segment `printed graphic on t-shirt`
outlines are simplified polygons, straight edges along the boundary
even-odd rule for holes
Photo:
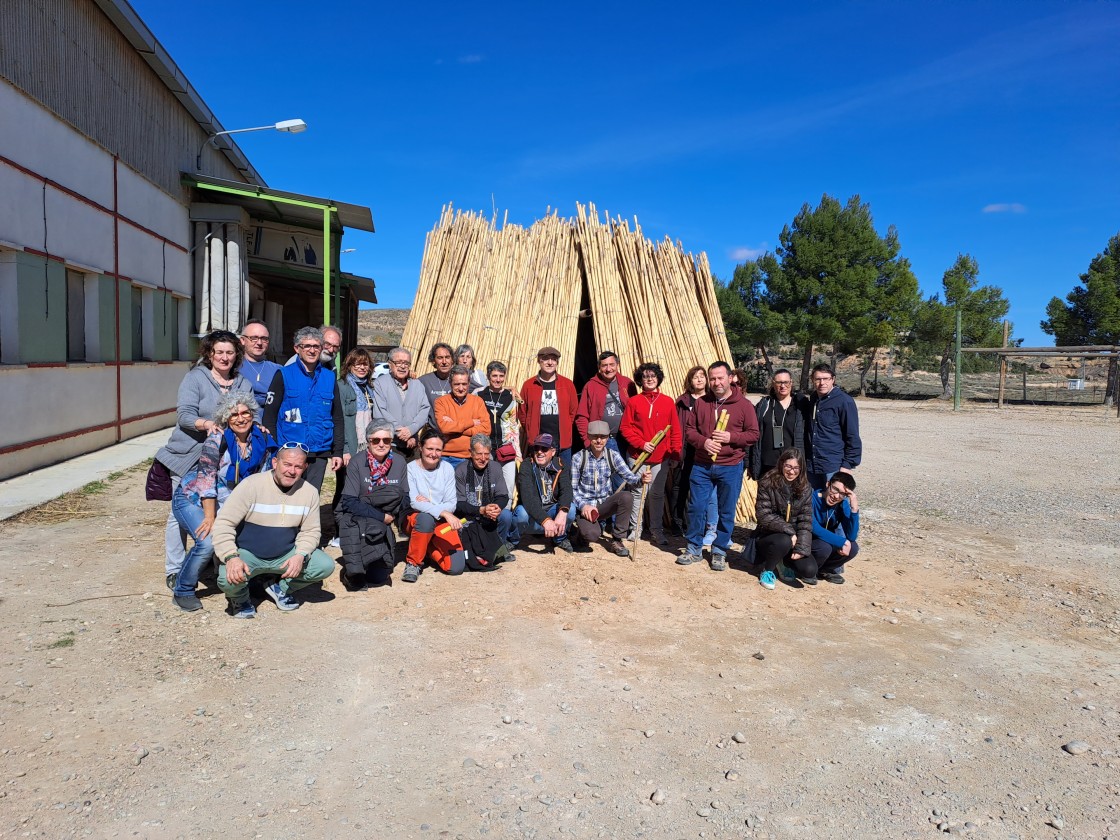
[[[542,389],[540,414],[543,416],[554,415],[559,415],[559,408],[557,394],[555,387],[549,388]]]

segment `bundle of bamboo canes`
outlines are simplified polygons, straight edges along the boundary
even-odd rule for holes
[[[415,301],[401,343],[413,352],[418,371],[426,370],[427,352],[435,342],[473,345],[479,368],[497,359],[509,366],[507,381],[513,389],[537,372],[536,351],[549,344],[561,351],[560,374],[573,378],[577,356],[592,361],[601,350],[610,349],[619,356],[621,370],[629,376],[642,361],[659,362],[666,374],[663,390],[675,397],[683,388],[685,375],[691,366],[731,358],[706,254],[692,255],[668,238],[656,244],[646,239],[636,218],[632,229],[625,219],[601,218],[594,204],[578,205],[576,219],[563,219],[553,210],[527,228],[471,212],[444,207],[438,223],[427,236]],[[594,346],[576,346],[581,308],[588,307],[593,324]],[[739,520],[753,520],[753,504],[740,504]]]

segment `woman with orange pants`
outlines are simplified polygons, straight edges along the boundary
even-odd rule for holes
[[[442,435],[433,431],[420,444],[420,457],[410,463],[407,468],[410,500],[412,511],[407,518],[405,528],[410,537],[402,581],[416,583],[425,560],[430,560],[443,571],[450,574],[459,574],[467,569],[469,553],[464,550],[459,533],[463,525],[455,511],[457,500],[454,472],[450,464],[443,462],[442,455],[444,441]]]

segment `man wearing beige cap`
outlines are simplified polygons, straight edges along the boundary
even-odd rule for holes
[[[570,467],[574,419],[578,400],[573,382],[557,373],[561,353],[554,347],[546,346],[538,351],[539,374],[521,385],[522,402],[518,409],[518,419],[524,431],[526,441],[532,441],[542,434],[548,434],[557,442],[560,458],[566,470]]]

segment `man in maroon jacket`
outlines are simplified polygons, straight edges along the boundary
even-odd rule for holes
[[[731,368],[725,361],[717,361],[708,367],[709,393],[698,400],[687,422],[684,439],[696,449],[695,461],[690,477],[690,500],[687,550],[678,557],[677,564],[686,565],[700,561],[706,520],[706,509],[714,487],[717,495],[719,513],[716,538],[712,547],[711,568],[716,571],[727,570],[726,556],[735,522],[735,512],[741,489],[743,476],[742,462],[752,444],[757,441],[759,434],[756,415],[752,404],[739,388],[731,385]]]
[[[570,469],[573,422],[577,404],[577,399],[574,382],[558,373],[560,353],[555,347],[541,347],[537,355],[539,367],[538,375],[524,382],[520,389],[521,402],[516,413],[525,435],[526,442],[531,442],[544,433],[552,436],[553,441],[558,441],[559,454],[565,469]]]
[[[575,425],[586,449],[591,445],[587,431],[589,423],[600,420],[608,423],[611,432],[607,446],[625,455],[625,447],[620,447],[621,436],[619,432],[624,409],[636,389],[632,380],[619,373],[619,359],[613,351],[607,350],[599,354],[597,375],[584,384],[575,416]]]

